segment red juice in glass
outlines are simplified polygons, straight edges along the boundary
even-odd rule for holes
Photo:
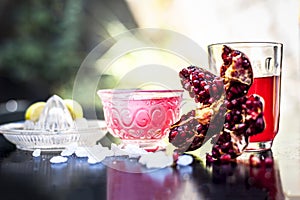
[[[265,123],[265,127],[264,131],[256,135],[250,137],[250,143],[270,142],[271,144],[278,131],[279,126],[279,122],[280,90],[280,76],[275,76],[271,76],[259,77],[255,77],[252,85],[247,95],[256,94],[263,98],[263,103],[264,105],[263,110]],[[251,145],[249,149],[251,151]]]

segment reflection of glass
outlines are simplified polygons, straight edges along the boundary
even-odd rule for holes
[[[238,164],[234,163],[221,165],[215,164],[212,167],[213,178],[212,180],[215,193],[211,195],[212,199],[225,199],[221,196],[227,194],[227,199],[261,199],[280,200],[285,199],[278,167],[275,161],[271,164],[264,161],[267,157],[273,159],[271,150],[254,155],[260,159],[260,165],[252,166],[249,162],[249,154],[243,156],[244,161],[240,158]],[[217,197],[219,198],[212,198]]]
[[[204,168],[197,163],[197,169],[191,166],[173,168],[169,167],[143,173],[130,173],[129,171],[131,170],[127,164],[129,160],[123,162],[121,161],[118,162],[118,167],[112,168],[107,168],[107,199],[114,200],[124,199],[137,200],[143,199],[148,200],[156,199],[160,200],[189,199],[207,199],[208,195],[207,192],[207,188],[203,181],[206,181],[209,176]],[[195,178],[194,173],[201,177]]]
[[[269,149],[272,147],[272,143],[278,131],[279,125],[279,113],[281,72],[282,60],[282,53],[283,45],[279,43],[265,42],[234,42],[232,43],[225,43],[213,44],[208,46],[209,56],[209,62],[210,68],[216,72],[223,65],[222,54],[222,49],[224,45],[226,45],[233,49],[238,50],[246,54],[250,61],[253,69],[254,77],[254,81],[247,95],[256,94],[263,98],[264,106],[264,117],[266,126],[263,132],[259,134],[250,137],[250,143],[246,149],[252,151]]]
[[[152,149],[157,149],[162,138],[165,137],[168,132],[170,126],[178,120],[180,112],[180,107],[183,90],[99,90],[98,93],[102,101],[104,112],[104,114],[108,129],[113,135],[122,139],[123,144],[136,144],[143,148],[151,150]]]
[[[265,188],[267,192],[268,196],[267,200],[268,199],[275,199],[273,200],[285,199],[282,187],[281,182],[279,171],[276,164],[268,165],[267,167],[264,163],[259,167],[250,167],[249,177],[248,179],[248,183],[251,187],[260,188]],[[262,153],[259,155],[263,158],[272,156],[272,152],[271,151],[267,151]]]
[[[117,160],[113,161],[115,168],[107,167],[107,199],[188,199],[231,199],[235,200],[246,199],[270,199],[278,200],[285,199],[280,176],[276,162],[265,164],[264,161],[267,157],[272,159],[272,151],[267,151],[256,156],[260,157],[262,162],[260,166],[251,166],[249,163],[249,158],[244,161],[239,160],[238,163],[218,164],[214,164],[210,167],[205,167],[200,163],[195,163],[191,166],[171,168],[158,169],[150,171],[143,171],[139,165],[134,164],[136,161],[122,160]],[[134,171],[134,173],[129,172]]]
[[[178,175],[179,174],[175,174],[173,168],[167,168],[157,171],[149,173],[131,173],[120,171],[111,168],[107,168],[107,199],[114,200],[125,199],[129,199],[133,200],[138,199],[174,199],[177,190],[181,184]]]

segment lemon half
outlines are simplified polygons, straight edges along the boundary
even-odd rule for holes
[[[33,104],[28,107],[25,113],[25,120],[30,120],[36,122],[39,118],[46,104],[46,102],[37,102]]]
[[[81,106],[77,101],[70,99],[65,99],[63,100],[71,115],[74,120],[79,118],[83,118],[83,110]]]

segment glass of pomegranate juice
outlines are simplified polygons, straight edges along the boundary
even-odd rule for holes
[[[231,42],[227,43],[218,43],[209,45],[208,48],[209,66],[212,71],[218,75],[222,76],[220,73],[220,69],[225,65],[233,68],[230,72],[240,76],[248,77],[248,83],[247,81],[241,96],[249,96],[253,94],[260,96],[263,107],[263,117],[265,125],[263,131],[259,131],[260,133],[251,135],[249,138],[249,144],[246,150],[249,151],[260,151],[272,148],[273,141],[278,131],[279,126],[280,106],[281,74],[283,45],[281,43],[271,42]],[[225,58],[224,47],[227,47],[242,53],[239,55],[246,55],[242,58],[231,56],[235,59],[228,59],[227,53]],[[237,68],[235,67],[240,61],[247,60],[247,57],[251,65],[252,69],[245,72],[240,69],[236,73]],[[241,123],[246,120],[248,119],[241,119]],[[245,65],[240,63],[239,67]],[[243,82],[243,77],[239,80]]]

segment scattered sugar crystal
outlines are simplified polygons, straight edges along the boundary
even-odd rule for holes
[[[70,156],[75,153],[75,152],[78,147],[76,143],[72,144],[70,144],[70,145],[66,147],[67,148],[63,150],[60,154],[62,156]]]
[[[120,148],[120,147],[113,143],[112,142],[111,147],[112,152],[113,150],[114,156],[128,156],[129,154],[125,151]]]
[[[59,156],[55,156],[51,158],[50,161],[52,163],[62,163],[67,162],[68,158],[67,157]]]
[[[99,163],[105,159],[106,157],[106,155],[104,154],[95,154],[97,155],[92,154],[94,155],[89,155],[88,158],[88,163],[90,164],[94,164]]]
[[[59,154],[62,156],[71,156],[74,152],[75,154],[75,149],[65,149]]]
[[[140,160],[139,158],[139,163],[146,165],[147,168],[164,168],[173,164],[173,157],[170,155],[166,155],[166,153],[161,151],[157,151],[159,152],[150,153],[141,155]]]
[[[33,151],[32,156],[35,157],[39,157],[41,154],[41,149],[37,149]]]
[[[88,162],[89,164],[96,164],[99,163],[99,161],[96,160],[96,159],[93,158],[93,157],[90,157],[88,158]],[[100,162],[101,162],[101,161]]]
[[[123,150],[127,152],[130,159],[131,158],[137,158],[141,156],[142,155],[150,153],[145,150],[141,148],[137,145],[128,144],[130,145],[126,145]]]
[[[144,164],[142,165],[146,165],[149,159],[151,159],[153,157],[153,153],[151,151],[151,153],[143,155],[139,158],[139,163]]]
[[[88,153],[84,147],[78,147],[75,151],[75,155],[78,157],[88,157]]]
[[[113,156],[114,154],[114,152],[106,147],[102,147],[101,145],[96,145],[94,146],[85,148],[88,154],[88,163],[93,164],[99,163],[99,162],[103,161],[106,157]]]
[[[193,161],[193,157],[190,155],[181,155],[180,157],[179,155],[177,162],[176,162],[177,164],[182,166],[186,166],[190,165]]]

